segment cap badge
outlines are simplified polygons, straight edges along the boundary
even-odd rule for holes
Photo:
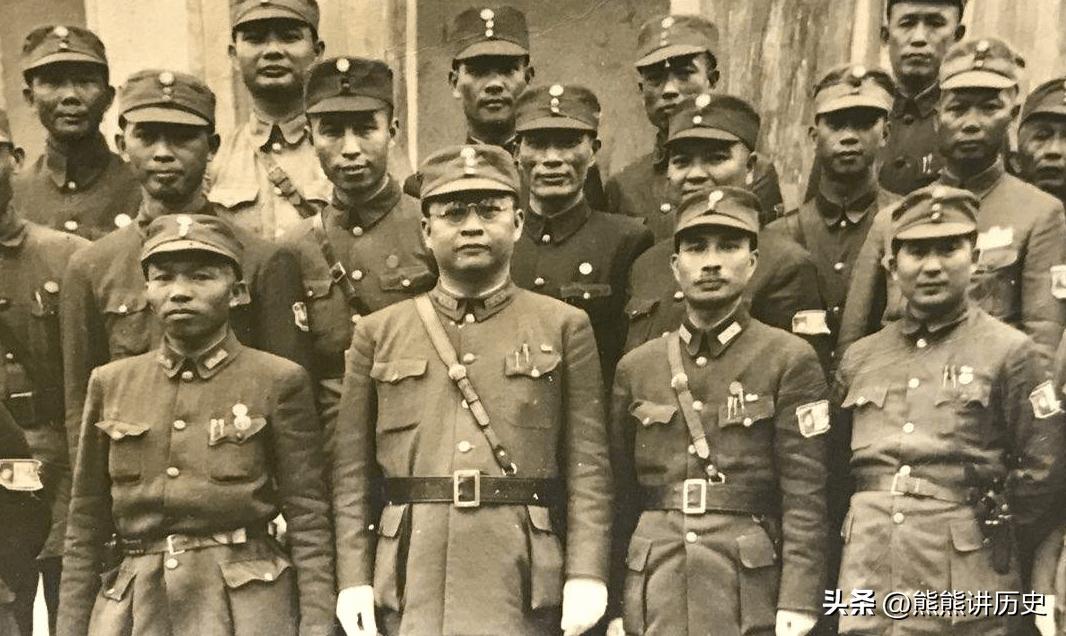
[[[192,220],[189,216],[183,215],[179,215],[175,220],[178,226],[178,236],[181,238],[186,238],[192,225]]]
[[[704,93],[696,97],[695,102],[695,106],[700,109],[705,108],[710,105],[711,101],[711,95]]]
[[[465,146],[460,150],[460,155],[464,160],[464,176],[470,176],[476,174],[477,160],[477,153],[476,149],[470,146]]]
[[[701,125],[703,120],[701,115],[697,114],[692,117],[692,121],[693,125],[698,125],[696,126]]]
[[[158,79],[159,82],[162,86],[167,87],[173,86],[175,82],[174,74],[168,71],[164,71],[159,74]]]
[[[976,52],[984,54],[990,50],[990,42],[987,40],[982,40],[977,43],[976,48]]]
[[[549,89],[549,95],[553,97],[559,97],[563,95],[564,91],[564,87],[559,84],[553,84]]]
[[[336,61],[336,69],[341,73],[346,73],[350,70],[351,62],[346,58],[341,58]]]
[[[675,21],[673,16],[667,16],[662,19],[661,24],[661,28],[665,30],[665,29],[669,29],[674,25]]]
[[[58,26],[53,29],[53,34],[57,37],[63,39],[69,37],[70,33],[68,28],[62,25]]]
[[[480,16],[483,21],[490,21],[494,19],[495,15],[493,10],[489,8],[485,8],[480,11]]]
[[[853,67],[851,73],[852,77],[858,80],[862,80],[867,74],[867,69],[861,65]]]
[[[721,190],[715,190],[708,194],[708,211],[715,211],[717,204],[724,199],[725,195]]]

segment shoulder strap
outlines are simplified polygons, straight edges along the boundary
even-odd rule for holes
[[[322,214],[318,213],[311,217],[313,232],[318,243],[322,254],[328,266],[331,279],[341,289],[352,312],[359,314],[367,313],[354,284],[349,277],[346,269],[337,257],[325,228]]]
[[[428,295],[422,294],[413,299],[420,319],[440,359],[448,369],[448,374],[465,400],[479,428],[489,444],[496,462],[506,475],[514,475],[518,470],[495,432],[490,426],[490,419],[479,396],[467,376],[466,367],[459,363],[456,352],[449,339]]]
[[[683,368],[682,363],[680,337],[679,332],[675,330],[667,339],[667,355],[671,373],[671,386],[676,394],[679,405],[697,455],[703,461],[708,477],[714,479],[721,475],[716,466],[712,463],[709,442],[700,416],[695,406],[695,401],[688,385],[688,377]]]
[[[273,186],[280,190],[283,195],[304,219],[317,215],[319,211],[318,207],[314,205],[303,196],[285,171],[269,153],[257,150],[257,154],[267,171],[267,177]]]

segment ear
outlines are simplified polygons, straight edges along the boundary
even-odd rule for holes
[[[430,220],[424,211],[420,217],[420,226],[422,242],[428,248],[431,233]]]
[[[516,208],[513,216],[514,218],[514,230],[512,234],[513,241],[516,242],[521,238],[524,225],[524,220],[525,212],[520,208]]]
[[[716,68],[710,71],[709,71],[707,75],[709,86],[712,89],[716,88],[721,78],[721,72]]]
[[[642,94],[644,91],[644,84],[642,79],[638,79],[637,86],[638,92]]]
[[[954,38],[955,42],[960,42],[965,36],[967,30],[965,25],[960,24],[955,30],[954,34]]]
[[[116,95],[116,91],[115,87],[108,85],[106,90],[107,100],[107,105],[103,112],[109,111],[112,106]]]
[[[457,99],[461,99],[461,95],[457,87],[457,83],[459,78],[458,74],[458,70],[453,68],[448,74],[448,83],[451,88],[451,92],[453,97]]]
[[[817,125],[813,124],[808,127],[808,137],[811,143],[816,143],[818,138]]]
[[[209,136],[208,140],[209,146],[209,161],[212,160],[220,147],[221,139],[219,134],[214,133]]]
[[[233,70],[238,71],[240,70],[235,45],[232,41],[227,47],[227,53],[231,63]]]
[[[14,146],[10,153],[13,160],[15,164],[15,172],[17,173],[21,168],[24,162],[26,154],[24,149],[19,146]]]
[[[129,155],[128,157],[124,130],[119,130],[114,136],[114,140],[115,146],[124,161],[129,162]]]
[[[758,248],[751,250],[750,254],[749,263],[750,270],[749,275],[753,274],[757,266],[759,259],[759,252]]]
[[[1013,107],[1011,109],[1011,119],[1016,120],[1020,114],[1021,106],[1018,102],[1016,98],[1015,98]]]
[[[746,167],[748,172],[753,175],[757,164],[759,160],[759,156],[758,153],[753,151],[750,154],[748,159],[746,163]]]
[[[895,254],[887,254],[884,258],[884,264],[887,268],[893,281],[898,281],[898,277],[897,270],[898,262]]]
[[[535,76],[535,68],[531,65],[527,65],[525,73],[525,80],[527,84],[531,84]]]
[[[680,279],[678,266],[679,256],[677,252],[671,253],[670,262],[670,267],[674,278],[676,283],[680,286]]]
[[[602,141],[599,137],[594,137],[591,142],[593,153],[598,153],[602,146]],[[592,159],[595,161],[595,158]]]
[[[32,89],[28,84],[22,88],[22,93],[25,103],[32,108],[35,104],[34,95]]]
[[[243,304],[247,304],[251,299],[247,284],[242,278],[234,281],[233,285],[231,288],[231,299],[229,305],[232,308]]]
[[[882,25],[880,29],[880,39],[883,45],[887,45],[889,40],[889,30],[887,25]]]
[[[315,42],[314,48],[316,55],[316,60],[320,60],[324,54],[326,49],[326,43],[320,39]]]

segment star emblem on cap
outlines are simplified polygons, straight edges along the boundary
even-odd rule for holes
[[[695,102],[695,106],[700,109],[706,108],[710,104],[711,100],[711,95],[704,93],[696,97]]]
[[[158,81],[162,86],[166,87],[170,87],[174,85],[175,81],[175,77],[172,72],[166,71],[162,71],[158,76]]]
[[[350,69],[351,65],[350,61],[346,58],[341,58],[336,61],[336,70],[342,73],[347,73]]]
[[[867,74],[867,70],[863,65],[858,65],[853,67],[851,73],[852,77],[858,80],[862,80]]]
[[[465,146],[460,151],[460,155],[464,160],[464,175],[470,176],[476,173],[477,161],[477,153],[476,149],[470,146]]]
[[[489,8],[485,8],[480,11],[480,16],[483,21],[488,21],[493,20],[495,15],[493,10]]]
[[[178,235],[181,239],[187,237],[192,224],[192,219],[186,215],[178,215],[175,220],[178,226]]]
[[[53,29],[53,34],[57,37],[63,39],[69,37],[70,33],[68,28],[62,25],[58,26]]]
[[[553,84],[549,89],[549,94],[553,97],[559,97],[563,95],[564,91],[564,87],[559,84]]]
[[[715,211],[717,205],[720,201],[724,199],[725,194],[720,190],[715,190],[710,192],[708,196],[708,211]]]
[[[661,24],[661,28],[665,30],[665,29],[669,29],[674,25],[675,21],[673,16],[667,16],[662,19]]]
[[[990,42],[987,40],[982,40],[977,43],[976,48],[977,53],[987,53],[990,49]]]

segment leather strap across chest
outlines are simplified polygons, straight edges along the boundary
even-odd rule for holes
[[[675,393],[693,445],[696,451],[696,455],[702,460],[708,478],[712,480],[723,480],[723,476],[714,464],[711,455],[710,443],[700,415],[696,402],[689,388],[688,377],[683,368],[682,359],[680,333],[676,330],[667,337],[667,353],[671,374],[671,386]]]

